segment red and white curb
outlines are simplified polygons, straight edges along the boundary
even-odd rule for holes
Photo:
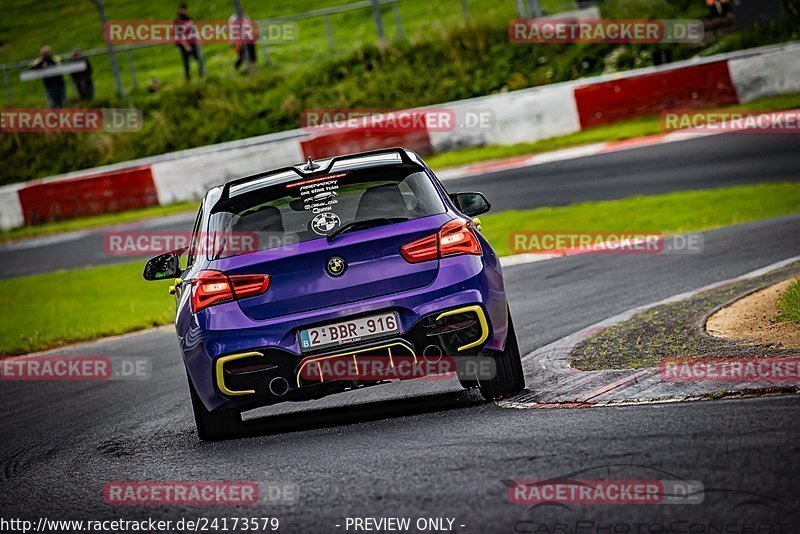
[[[709,290],[740,281],[753,279],[791,264],[800,260],[800,256],[795,256],[736,277],[714,283],[655,302],[628,310],[583,329],[534,351],[522,358],[528,390],[513,397],[496,403],[499,407],[512,409],[569,408],[672,402],[707,398],[723,390],[727,393],[743,393],[785,389],[789,387],[800,387],[800,382],[782,381],[778,386],[764,382],[733,382],[719,383],[711,381],[669,382],[662,380],[659,368],[630,369],[591,371],[580,371],[571,367],[568,360],[570,353],[583,340],[655,307],[683,300]]]

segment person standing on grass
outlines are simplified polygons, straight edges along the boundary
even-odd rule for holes
[[[179,6],[176,18],[174,22],[176,38],[176,44],[179,48],[182,56],[185,77],[187,81],[191,80],[190,61],[192,57],[198,62],[199,74],[201,78],[204,76],[204,62],[197,35],[196,29],[192,20],[188,13],[188,9],[186,4],[182,2]]]
[[[78,63],[83,62],[86,66],[86,70],[79,72],[75,72],[71,74],[72,79],[81,100],[92,100],[94,95],[94,87],[92,73],[92,68],[88,58],[83,57],[80,48],[76,48],[72,50],[71,56],[73,62]]]
[[[239,69],[246,59],[245,54],[247,54],[252,64],[256,63],[255,28],[247,15],[242,12],[242,18],[240,21],[236,12],[229,19],[229,25],[231,28],[231,44],[237,56],[234,66],[235,70]]]
[[[42,79],[46,92],[46,97],[50,108],[62,108],[66,106],[66,87],[62,75],[49,76]],[[53,55],[50,47],[46,45],[40,49],[40,56],[31,64],[30,69],[33,70],[42,69],[59,65],[61,61],[59,57]]]

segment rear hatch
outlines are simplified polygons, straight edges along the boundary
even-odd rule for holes
[[[407,243],[434,233],[449,217],[444,214],[420,219],[343,234],[330,243],[324,238],[298,244],[292,251],[282,256],[276,251],[263,251],[214,262],[212,267],[231,274],[269,274],[272,279],[269,289],[264,295],[238,300],[240,307],[251,318],[260,320],[343,304],[423,287],[432,283],[436,278],[439,264],[438,260],[412,264],[405,261],[400,254],[400,247]],[[333,258],[341,258],[344,262],[344,273],[334,276],[329,272],[328,263]]]
[[[312,177],[290,176],[267,182],[262,186],[214,207],[209,229],[212,233],[253,232],[258,238],[260,251],[245,253],[217,253],[210,267],[231,274],[268,274],[271,278],[270,288],[263,295],[238,300],[244,314],[259,320],[349,303],[423,287],[432,283],[437,275],[439,262],[435,260],[410,264],[400,254],[401,246],[434,233],[451,218],[430,179],[417,165],[399,164]],[[330,239],[326,236],[338,230],[339,234]]]

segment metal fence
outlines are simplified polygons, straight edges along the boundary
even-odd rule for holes
[[[332,18],[360,11],[371,10],[375,31],[374,38],[379,42],[387,42],[387,29],[384,23],[384,17],[390,12],[395,37],[400,40],[405,39],[406,33],[401,15],[400,5],[403,0],[361,0],[347,4],[254,21],[260,28],[258,46],[267,63],[276,61],[275,56],[279,45],[269,45],[267,32],[263,31],[268,25],[276,23],[314,21],[324,32],[327,49],[326,56],[347,50],[336,37]],[[171,46],[166,44],[135,44],[131,45],[107,45],[106,47],[82,51],[82,55],[87,58],[108,57],[110,69],[114,76],[116,93],[120,96],[125,96],[126,91],[135,90],[140,86],[135,57],[137,52],[159,46]],[[14,86],[20,83],[19,72],[28,69],[35,58],[0,64],[7,106],[13,107],[16,101]],[[508,3],[509,14],[523,18],[542,15],[538,0],[502,0]],[[458,13],[463,24],[471,24],[471,16],[468,0],[449,0],[453,3],[451,12]],[[27,88],[17,87],[17,92],[28,93]],[[127,84],[120,83],[122,75],[127,79]],[[572,0],[563,0],[563,4],[573,4]]]

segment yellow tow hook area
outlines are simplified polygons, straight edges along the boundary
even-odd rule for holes
[[[169,294],[173,295],[177,293],[176,292],[177,288],[181,286],[182,280],[179,278],[175,278],[173,282],[174,284],[169,287]]]

